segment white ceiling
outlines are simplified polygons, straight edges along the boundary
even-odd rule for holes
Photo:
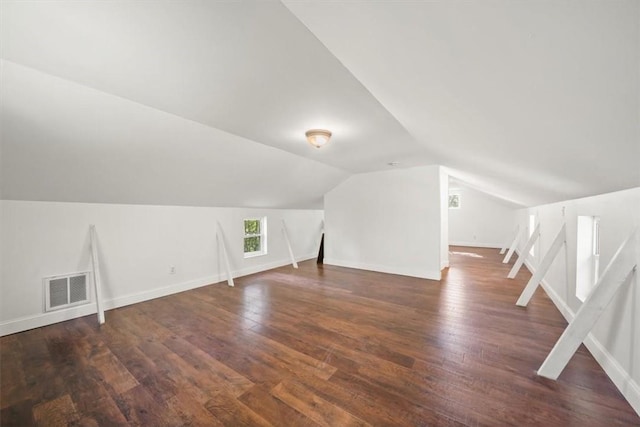
[[[319,207],[324,193],[350,174],[385,169],[389,161],[400,161],[402,167],[440,163],[450,168],[452,175],[486,192],[525,206],[640,186],[640,1],[502,1],[470,2],[442,1],[416,2],[240,2],[163,1],[135,2],[113,1],[2,2],[2,197],[15,199],[224,206]],[[304,130],[320,126],[334,131],[332,141],[320,150],[304,143]]]
[[[632,187],[640,185],[640,5],[638,1],[504,1],[461,1],[307,2],[285,1],[289,8],[439,162],[455,169],[458,178],[472,182],[490,192],[527,205],[538,204]]]
[[[344,171],[207,126],[3,60],[2,111],[2,169],[3,197],[7,199],[135,204],[315,208],[322,205],[322,195],[349,175]]]

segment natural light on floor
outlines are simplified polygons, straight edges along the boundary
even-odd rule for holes
[[[484,258],[483,256],[475,253],[464,252],[450,251],[449,250],[449,254],[452,255],[458,255],[471,257],[476,258]]]

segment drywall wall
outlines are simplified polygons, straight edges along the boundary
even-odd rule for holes
[[[287,264],[291,261],[282,233],[282,220],[285,220],[294,253],[299,260],[315,257],[319,245],[322,210],[289,210],[99,204],[15,201],[0,201],[3,234],[1,245],[2,254],[0,284],[0,334],[3,335],[95,312],[95,304],[43,314],[43,277],[90,270],[89,243],[89,224],[96,224],[103,292],[106,308],[117,307],[221,281],[226,278],[220,247],[216,237],[216,222],[220,223],[225,236],[233,276],[239,276]],[[268,234],[268,255],[243,259],[243,218],[267,216]],[[175,274],[170,274],[170,266],[175,266]]]
[[[441,261],[441,223],[440,166],[429,166],[354,175],[325,195],[325,264],[336,265],[439,280]]]
[[[527,255],[527,266],[534,272],[562,225],[566,221],[567,239],[566,252],[561,250],[544,279],[543,287],[567,320],[571,320],[583,303],[576,297],[577,216],[595,216],[600,218],[600,271],[602,272],[620,245],[640,224],[640,187],[633,189],[586,198],[539,206],[518,211],[519,227],[527,227],[530,214],[536,214],[540,224],[540,236],[535,256]],[[640,282],[637,271],[630,285],[620,289],[584,343],[639,414],[640,412]],[[624,254],[640,264],[640,237],[636,236],[635,252]],[[523,237],[519,246],[520,254],[527,240]]]
[[[449,245],[498,248],[503,246],[509,239],[513,239],[516,221],[517,206],[456,182],[449,185],[449,192],[460,195],[461,204],[459,209],[448,209],[449,217],[448,223],[449,227]]]

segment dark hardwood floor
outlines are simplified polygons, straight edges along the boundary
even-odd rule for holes
[[[238,279],[234,288],[219,284],[107,312],[107,323],[99,328],[94,315],[1,338],[1,426],[56,425],[108,426],[117,425],[208,425],[343,426],[352,425],[587,426],[640,425],[640,419],[583,346],[556,383],[536,376],[535,372],[567,324],[540,288],[526,310],[513,305],[530,274],[523,269],[514,281],[505,278],[510,266],[501,264],[498,250],[452,247],[451,267],[441,282],[318,265],[314,261],[302,262],[299,270],[285,267]]]

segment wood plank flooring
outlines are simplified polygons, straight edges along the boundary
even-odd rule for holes
[[[565,327],[566,323],[543,291],[539,289],[527,309],[516,307],[515,302],[530,275],[524,268],[513,281],[505,278],[511,266],[501,264],[498,250],[452,247],[451,267],[440,282],[327,266],[317,266],[315,261],[301,262],[299,271],[286,267],[238,279],[234,288],[218,284],[106,312],[106,324],[98,328],[95,315],[0,338],[1,385],[1,426],[58,425],[99,426],[126,425],[173,426],[194,425],[225,426],[462,426],[490,425],[587,426],[640,425],[640,419],[583,346],[556,383],[536,376],[535,372]]]

